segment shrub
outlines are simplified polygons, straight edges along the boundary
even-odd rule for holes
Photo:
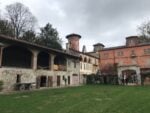
[[[87,80],[86,78],[87,82],[85,83],[90,84],[108,84],[117,85],[118,83],[118,79],[117,75],[108,75],[106,76],[100,75],[90,74],[92,75],[88,75],[86,76]]]
[[[3,87],[3,82],[4,81],[0,80],[0,91],[2,91]]]
[[[92,75],[87,75],[86,78],[86,83],[89,84],[94,84],[95,82],[95,78],[94,77],[96,76]]]

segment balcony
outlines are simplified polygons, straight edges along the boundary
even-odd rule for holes
[[[54,71],[66,71],[67,69],[67,67],[63,65],[54,65]]]

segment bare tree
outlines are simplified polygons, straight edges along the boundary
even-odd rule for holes
[[[8,19],[12,25],[14,30],[14,34],[16,38],[18,38],[23,35],[23,32],[25,32],[29,30],[32,30],[33,29],[36,22],[36,18],[33,16],[28,7],[27,7],[20,3],[16,2],[16,3],[8,5],[7,7],[6,5],[6,8]]]
[[[138,28],[139,32],[140,32],[140,36],[141,42],[146,43],[146,42],[150,42],[150,20],[148,21],[146,21],[141,24]]]

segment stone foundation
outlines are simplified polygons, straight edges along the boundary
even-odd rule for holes
[[[79,73],[74,73],[74,71],[58,71],[42,70],[34,70],[30,69],[14,68],[0,68],[0,81],[1,79],[4,83],[3,88],[4,91],[10,91],[15,89],[15,85],[17,80],[17,75],[20,75],[21,77],[21,83],[35,83],[35,86],[37,86],[37,77],[44,76],[48,78],[49,76],[52,77],[52,87],[57,87],[57,76],[60,76],[60,86],[58,87],[65,86],[70,86],[68,85],[74,86],[79,85]],[[69,83],[68,80],[68,75],[70,78],[70,84],[67,83]],[[73,74],[77,74],[77,76],[73,76]],[[51,87],[48,85],[44,86],[47,87]],[[66,83],[64,79],[64,77],[66,79]],[[48,84],[47,82],[46,84]]]

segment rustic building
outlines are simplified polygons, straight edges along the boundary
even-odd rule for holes
[[[72,85],[72,86],[77,85],[79,85],[79,77],[80,73],[79,69],[80,67],[79,56],[64,52],[64,51],[57,50],[34,44],[25,41],[19,40],[9,37],[2,35],[0,35],[0,78],[4,83],[4,90],[13,90],[17,87],[14,86],[17,84],[21,85],[19,87],[20,89],[24,89],[28,86],[33,86],[34,88],[51,87],[67,86]]]

